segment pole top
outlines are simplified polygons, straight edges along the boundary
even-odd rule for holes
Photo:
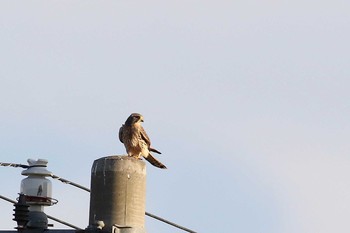
[[[92,167],[92,173],[95,174],[99,171],[123,171],[127,170],[131,172],[135,172],[140,173],[145,175],[146,173],[146,166],[145,162],[139,159],[125,155],[110,155],[112,156],[108,156],[100,158],[95,160]]]

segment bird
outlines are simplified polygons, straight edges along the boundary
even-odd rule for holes
[[[166,169],[167,167],[155,158],[150,152],[154,152],[160,154],[162,153],[151,147],[151,143],[150,139],[141,124],[144,120],[143,116],[138,113],[132,113],[122,125],[119,130],[119,139],[124,145],[126,149],[128,156],[133,157],[139,159],[144,158],[154,166],[162,169]]]

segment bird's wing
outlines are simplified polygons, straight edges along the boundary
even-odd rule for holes
[[[119,130],[119,140],[123,143],[124,143],[123,140],[123,129],[124,125],[122,125]]]
[[[151,143],[149,138],[147,134],[143,128],[144,127],[141,127],[140,132],[141,137],[146,143],[148,147],[149,151],[150,151],[160,154],[162,153],[160,152],[159,151],[155,149],[150,147],[150,145]]]
[[[141,125],[140,132],[141,138],[145,141],[148,146],[149,148],[151,143],[150,140],[150,139],[142,126]]]
[[[163,154],[161,152],[153,148],[149,147],[149,151],[154,152],[159,154]]]

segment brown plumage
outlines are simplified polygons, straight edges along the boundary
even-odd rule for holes
[[[132,113],[121,127],[119,131],[119,139],[124,145],[126,149],[128,156],[134,157],[139,159],[143,157],[154,166],[164,169],[167,167],[152,156],[150,152],[154,152],[160,154],[162,153],[157,150],[150,147],[151,143],[149,138],[147,134],[141,124],[144,120],[142,115],[137,113]]]

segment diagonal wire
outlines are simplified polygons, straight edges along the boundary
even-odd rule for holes
[[[6,163],[0,162],[0,166],[4,166],[17,167],[25,168],[29,168],[29,166],[27,165],[12,163]]]
[[[68,180],[60,177],[53,174],[49,175],[54,179],[56,179],[66,184],[69,184],[76,187],[86,191],[89,192],[90,192],[90,189],[87,188],[78,184]]]
[[[64,221],[54,217],[46,214],[48,216],[46,217],[54,221],[58,222],[62,224],[73,228],[77,230],[82,230],[82,229],[76,226]],[[6,201],[10,202],[14,204],[18,203],[17,202],[4,196],[0,195],[0,198]]]
[[[56,179],[66,184],[69,184],[73,186],[77,187],[86,191],[90,192],[91,191],[87,188],[71,181],[65,179],[60,177],[53,174],[49,175],[54,179]],[[0,162],[0,166],[11,167],[13,167],[18,168],[16,167],[24,168],[28,168],[31,166],[21,164],[11,163],[6,163]]]
[[[163,222],[173,226],[182,230],[192,233],[198,233],[194,231],[179,225],[169,221],[165,219],[150,213],[146,212],[145,211],[145,215],[146,215],[155,219]]]

